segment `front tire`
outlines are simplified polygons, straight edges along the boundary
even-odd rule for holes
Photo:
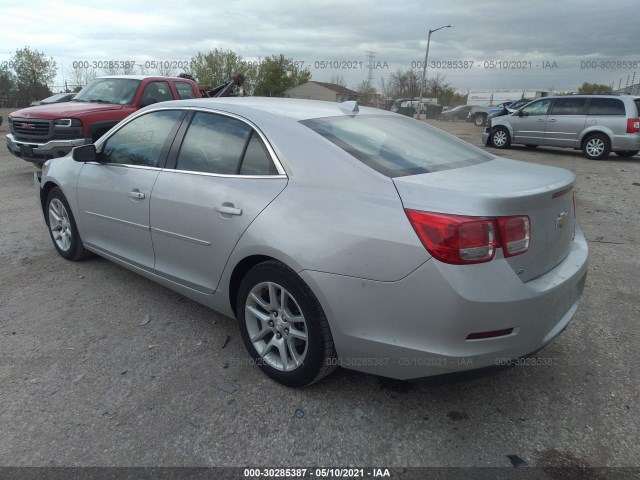
[[[605,158],[609,155],[611,148],[609,138],[603,134],[595,134],[586,138],[583,145],[583,152],[586,157],[593,160],[600,160]]]
[[[501,149],[505,149],[509,147],[511,143],[510,135],[507,129],[503,127],[498,127],[491,135],[491,142],[494,147]]]
[[[251,356],[265,374],[282,384],[293,387],[306,386],[318,381],[336,369],[336,353],[328,321],[315,295],[297,274],[281,263],[274,261],[269,261],[253,267],[241,282],[236,308],[236,314],[244,344]]]
[[[65,259],[75,261],[86,257],[90,255],[89,251],[85,249],[79,234],[76,223],[66,198],[62,192],[58,187],[54,187],[49,193],[45,205],[45,216],[50,235],[57,252]]]

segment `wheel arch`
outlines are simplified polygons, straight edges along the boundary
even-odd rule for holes
[[[46,202],[49,194],[52,189],[57,187],[60,188],[58,184],[50,180],[49,180],[40,188],[40,204],[43,215],[46,215]]]
[[[609,139],[610,145],[614,145],[612,140],[613,136],[613,132],[608,129],[599,126],[597,127],[592,127],[582,132],[578,140],[578,148],[582,149],[587,138],[593,135],[598,134],[605,135]]]
[[[243,279],[249,271],[257,265],[264,262],[273,260],[287,265],[280,260],[271,256],[258,254],[254,254],[246,257],[239,261],[235,266],[230,276],[228,284],[228,297],[231,309],[234,314],[236,314],[236,308],[238,292]]]

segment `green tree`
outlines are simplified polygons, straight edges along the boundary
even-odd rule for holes
[[[291,58],[287,58],[282,54],[267,57],[260,63],[258,71],[258,78],[255,87],[255,95],[262,96],[271,96],[278,97],[283,95],[285,91],[289,89],[307,82],[311,79],[311,72],[306,68],[300,69],[295,61]]]
[[[29,101],[45,97],[51,94],[48,86],[54,81],[56,74],[56,63],[53,57],[48,57],[43,53],[26,46],[24,48],[16,50],[11,59],[16,77],[20,96],[21,103],[25,103]]]
[[[190,64],[191,75],[195,78],[198,83],[203,86],[215,87],[223,84],[232,79],[238,74],[242,74],[245,78],[245,84],[242,86],[245,92],[252,92],[256,81],[258,68],[257,67],[258,62],[254,62],[244,61],[241,56],[230,50],[224,51],[216,48],[207,53],[199,52],[196,56],[191,59]]]
[[[8,67],[8,66],[4,64],[0,66],[0,107],[3,108],[11,106],[15,106],[14,101],[16,93],[17,82],[14,74]]]
[[[611,93],[611,89],[609,85],[593,83],[584,82],[579,88],[578,93],[581,94],[607,94]]]

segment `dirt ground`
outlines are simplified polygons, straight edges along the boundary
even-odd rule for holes
[[[487,149],[504,157],[566,168],[575,172],[578,219],[590,245],[590,265],[584,298],[577,315],[566,331],[536,356],[556,359],[552,366],[528,366],[401,382],[341,369],[317,385],[304,389],[289,389],[274,383],[249,363],[235,322],[101,258],[71,263],[56,255],[35,199],[31,165],[10,155],[2,144],[0,162],[0,466],[336,466],[512,466],[508,455],[516,455],[532,466],[640,466],[639,342],[640,298],[640,157],[622,159],[612,154],[606,161],[587,161],[580,152],[540,148],[533,151],[518,147],[503,151]],[[429,122],[479,146],[481,129],[467,123]],[[7,131],[7,110],[0,110],[2,141]],[[147,314],[150,323],[139,325]]]

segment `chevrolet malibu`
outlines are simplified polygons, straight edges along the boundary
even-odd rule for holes
[[[587,266],[587,244],[575,219],[574,174],[566,170],[498,158],[419,121],[385,111],[359,107],[355,102],[337,103],[253,97],[164,102],[145,108],[121,122],[94,144],[77,147],[70,156],[49,161],[35,178],[42,209],[56,251],[67,260],[78,260],[93,252],[236,319],[248,353],[268,376],[289,386],[304,386],[319,380],[339,366],[389,377],[406,379],[488,366],[538,350],[557,336],[575,315],[584,285]]]

